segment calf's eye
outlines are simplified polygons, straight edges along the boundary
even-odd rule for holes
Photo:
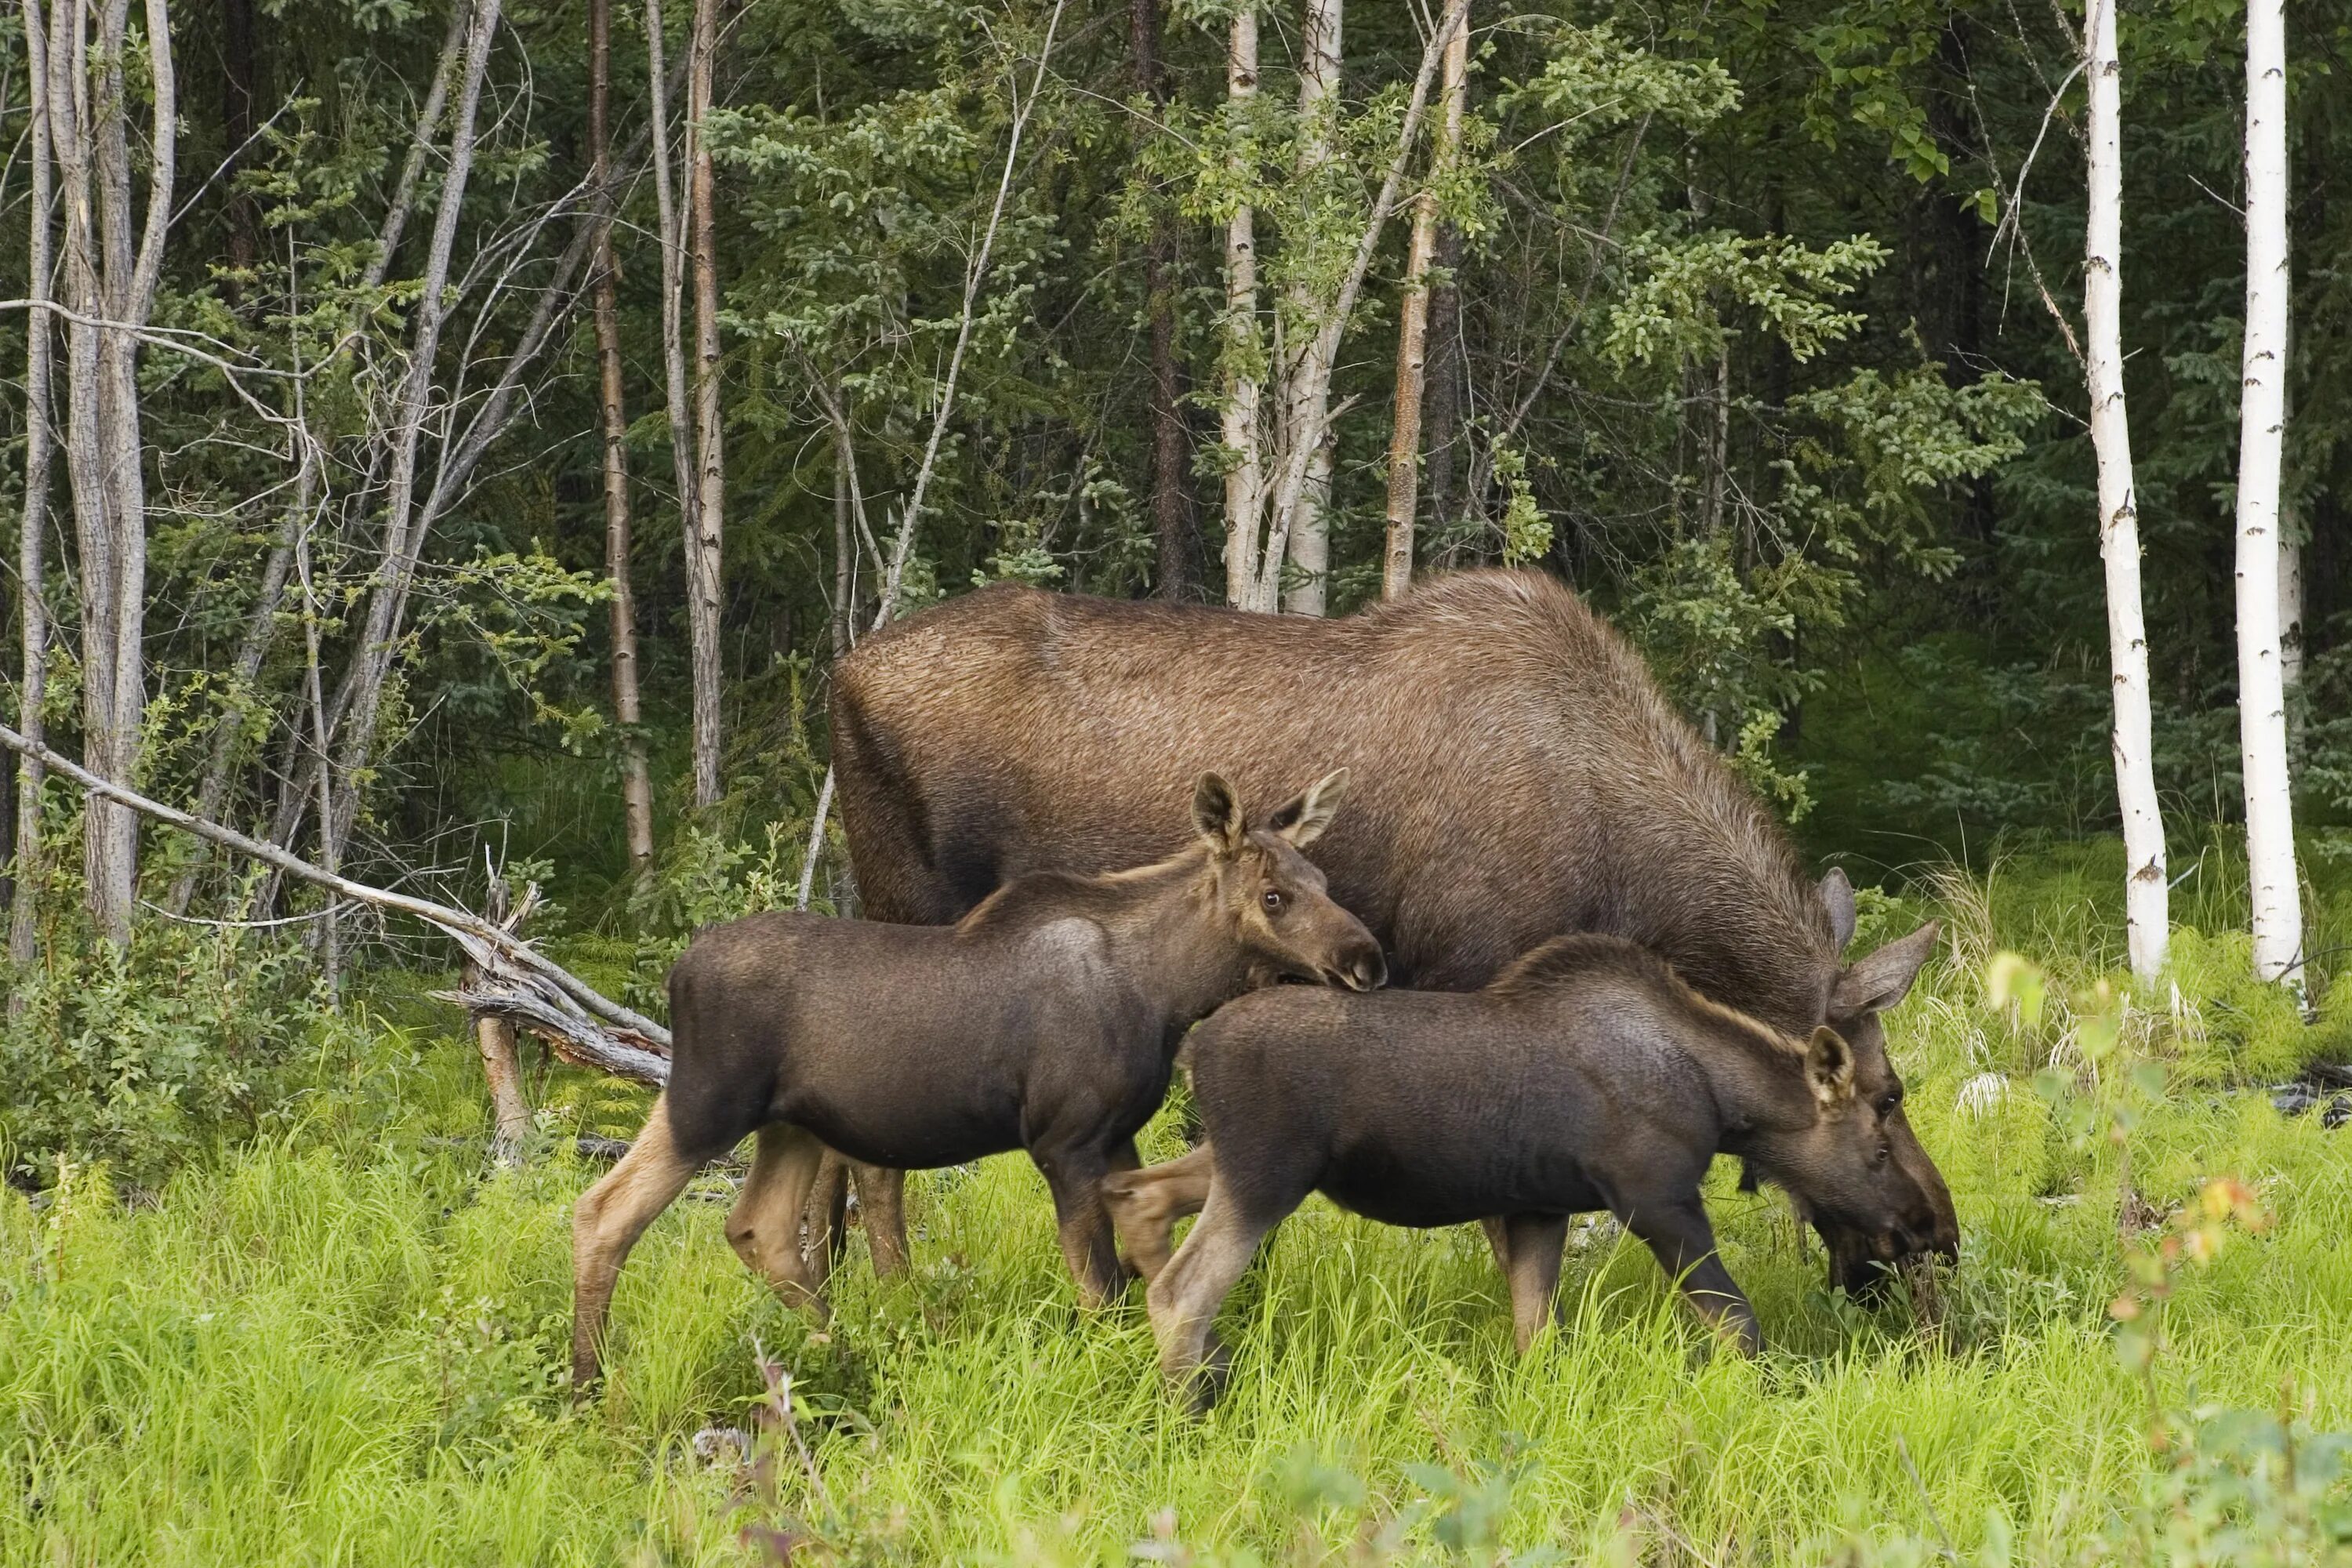
[[[1268,889],[1263,895],[1262,901],[1265,910],[1270,913],[1279,912],[1286,902],[1285,895],[1279,890]]]

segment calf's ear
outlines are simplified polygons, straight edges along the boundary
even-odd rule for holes
[[[1933,920],[1907,936],[1889,943],[1847,966],[1840,975],[1832,994],[1832,1006],[1841,1014],[1851,1015],[1878,1011],[1895,1005],[1907,994],[1918,971],[1935,947],[1940,925]]]
[[[1268,827],[1295,847],[1303,847],[1322,836],[1346,797],[1351,775],[1344,766],[1325,775],[1301,795],[1276,809],[1268,819]]]
[[[1857,918],[1855,892],[1843,868],[1833,867],[1823,876],[1819,886],[1819,894],[1830,921],[1836,950],[1841,953],[1851,942],[1856,929]]]
[[[1806,1078],[1818,1102],[1826,1109],[1848,1100],[1853,1097],[1854,1063],[1851,1048],[1843,1037],[1826,1026],[1821,1026],[1812,1032],[1806,1047]]]
[[[1242,805],[1229,783],[1215,772],[1204,772],[1196,781],[1192,807],[1193,823],[1201,837],[1220,852],[1230,854],[1239,849],[1245,837]]]

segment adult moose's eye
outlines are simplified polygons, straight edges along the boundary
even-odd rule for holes
[[[1285,894],[1276,889],[1268,889],[1263,894],[1262,902],[1268,914],[1279,913],[1285,906],[1286,900]]]
[[[1903,1096],[1899,1089],[1882,1096],[1876,1106],[1878,1113],[1882,1118],[1890,1117],[1895,1114],[1902,1103]]]

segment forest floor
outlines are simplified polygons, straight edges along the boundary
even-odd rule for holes
[[[1967,1240],[1937,1343],[1900,1303],[1867,1311],[1823,1289],[1822,1264],[1774,1198],[1738,1194],[1722,1169],[1711,1196],[1731,1271],[1753,1295],[1772,1350],[1756,1363],[1712,1352],[1640,1248],[1599,1231],[1569,1259],[1559,1327],[1516,1359],[1503,1291],[1477,1232],[1389,1230],[1314,1202],[1282,1228],[1226,1310],[1234,1378],[1214,1415],[1191,1421],[1160,1393],[1139,1300],[1085,1319],[1057,1257],[1044,1184],[1018,1156],[914,1178],[915,1277],[877,1285],[856,1241],[822,1331],[757,1287],[720,1236],[723,1202],[682,1201],[646,1235],[620,1285],[609,1386],[578,1408],[566,1386],[570,1202],[597,1172],[568,1152],[575,1132],[631,1131],[637,1097],[566,1072],[542,1085],[548,1151],[526,1171],[487,1172],[481,1095],[458,1037],[387,988],[364,1052],[329,1062],[291,1117],[130,1204],[87,1171],[37,1201],[0,1189],[0,1563],[47,1564],[709,1563],[772,1561],[790,1532],[815,1531],[841,1562],[1049,1563],[1496,1561],[1693,1562],[2181,1561],[2182,1536],[2244,1527],[2261,1541],[2208,1560],[2325,1561],[2336,1451],[2300,1438],[2301,1477],[2255,1457],[2274,1430],[2222,1410],[2285,1415],[2290,1432],[2352,1430],[2352,1131],[2274,1109],[2270,1084],[2315,1051],[2344,1060],[2345,1011],[2305,1032],[2231,973],[2243,947],[2185,934],[2181,1000],[2126,1011],[2107,1050],[2092,987],[2117,945],[2089,891],[2106,858],[2084,853],[1865,905],[1865,941],[1940,913],[1951,938],[1889,1028],[1922,1138],[1951,1180]],[[2145,1374],[2125,1364],[2110,1309],[2181,1212],[2218,1176],[2248,1184],[2270,1222],[2230,1227],[2209,1263],[2179,1259]],[[1984,975],[2000,947],[2037,958],[2049,978],[2042,1018],[1987,1002]],[[798,1439],[757,1422],[756,1343],[789,1374]],[[2228,896],[2197,905],[2181,915],[2221,930]],[[1181,1146],[1164,1114],[1147,1153]],[[729,1429],[760,1430],[749,1466]]]

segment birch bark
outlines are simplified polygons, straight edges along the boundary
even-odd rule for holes
[[[650,864],[653,853],[651,788],[643,734],[636,626],[631,568],[633,544],[617,298],[617,264],[612,241],[613,212],[609,118],[611,60],[611,0],[589,0],[591,180],[597,191],[594,322],[600,374],[607,572],[613,589],[610,616],[614,719],[622,728],[621,765],[627,847],[632,867],[641,870]]]
[[[2247,10],[2246,186],[2246,291],[2237,509],[2236,587],[2242,752],[2246,805],[2254,969],[2259,977],[2302,990],[2303,939],[2293,822],[2281,640],[2281,499],[2290,272],[2286,210],[2286,100],[2284,0],[2250,0]]]
[[[1225,239],[1225,382],[1220,437],[1226,451],[1225,493],[1227,602],[1234,608],[1255,609],[1259,575],[1258,533],[1264,500],[1259,368],[1263,363],[1259,328],[1254,206],[1244,200],[1228,216]],[[1228,111],[1244,160],[1252,142],[1245,130],[1257,91],[1258,60],[1257,17],[1247,4],[1236,12],[1231,28],[1228,56]],[[1255,178],[1255,169],[1243,164],[1228,173],[1244,190]]]
[[[2126,914],[2130,963],[2137,980],[2152,984],[2164,968],[2168,943],[2168,892],[2164,831],[2152,773],[2150,702],[2134,479],[2124,386],[2120,321],[2120,68],[2116,38],[2116,0],[2091,0],[2085,25],[2088,165],[2084,301],[2086,374],[2099,497],[2101,552],[2105,565],[2114,710],[2112,746],[2126,854]]]

